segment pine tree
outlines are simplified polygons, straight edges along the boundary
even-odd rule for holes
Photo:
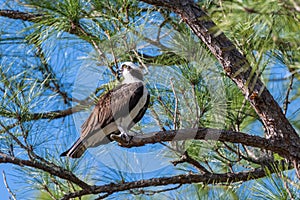
[[[89,1],[71,0],[50,1],[42,0],[0,1],[0,76],[0,165],[3,169],[3,180],[12,199],[36,198],[41,199],[100,199],[105,198],[170,199],[298,199],[299,169],[300,156],[299,119],[299,33],[300,5],[295,1],[228,1],[154,0],[93,0]],[[125,61],[136,62],[144,71],[148,89],[151,93],[151,101],[146,116],[131,130],[140,133],[128,143],[121,140],[89,150],[80,160],[58,157],[79,135],[81,126],[99,97],[119,83],[118,66]]]

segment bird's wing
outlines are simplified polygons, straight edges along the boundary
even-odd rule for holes
[[[77,141],[70,149],[60,155],[63,156],[68,156],[73,158],[77,158],[81,156],[88,147],[94,147],[99,145],[108,143],[110,141],[106,136],[112,133],[117,134],[119,131],[115,121],[116,120],[121,117],[125,117],[129,115],[130,111],[134,109],[143,95],[147,92],[147,98],[143,108],[139,110],[133,121],[129,124],[129,128],[139,121],[143,114],[144,114],[149,102],[149,96],[147,91],[144,91],[145,88],[142,82],[135,82],[137,83],[124,84],[120,85],[113,90],[108,92],[101,97],[92,112],[88,118],[81,127],[82,129],[80,138]]]
[[[90,115],[84,123],[81,128],[82,129],[81,134],[81,138],[89,137],[90,132],[92,134],[103,128],[116,120],[121,117],[128,115],[129,113],[135,106],[143,95],[144,89],[144,84],[141,82],[134,82],[136,83],[124,84],[120,85],[114,89],[108,92],[101,97]]]

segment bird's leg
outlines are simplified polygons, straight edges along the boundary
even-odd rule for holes
[[[127,128],[126,128],[119,126],[118,127],[119,131],[120,129],[121,134],[118,136],[122,139],[123,139],[129,143],[132,138],[133,135],[129,134]]]
[[[127,134],[129,136],[133,136],[131,137],[139,135],[139,133],[132,130],[130,131],[128,131]]]

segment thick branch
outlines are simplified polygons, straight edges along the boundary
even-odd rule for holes
[[[36,161],[26,160],[22,160],[15,157],[12,157],[0,152],[0,163],[9,163],[21,166],[25,166],[32,167],[36,169],[39,169],[49,173],[60,178],[71,181],[79,186],[84,189],[87,189],[91,187],[91,186],[81,180],[74,175],[73,173],[53,164],[50,166],[40,162]]]
[[[141,180],[132,182],[119,183],[119,184],[112,183],[105,185],[92,187],[91,190],[83,190],[68,194],[63,197],[62,200],[66,200],[71,198],[80,197],[89,194],[109,193],[111,194],[117,192],[133,189],[148,187],[153,186],[163,186],[171,184],[185,184],[198,183],[209,184],[224,183],[228,183],[244,181],[260,178],[266,176],[266,172],[261,168],[256,169],[245,172],[234,173],[214,174],[206,173],[208,174],[192,174],[180,175],[169,177],[154,178],[145,180]]]
[[[238,143],[248,146],[256,147],[275,152],[282,156],[286,156],[287,152],[286,149],[288,148],[287,144],[277,141],[272,141],[268,139],[240,132],[223,130],[218,129],[206,128],[200,128],[196,129],[182,129],[177,131],[173,130],[167,131],[161,131],[153,133],[135,136],[129,141],[123,141],[121,137],[116,136],[112,136],[113,139],[120,143],[121,146],[130,148],[131,147],[135,147],[142,146],[146,144],[151,144],[161,142],[173,141],[190,140],[192,139],[197,140],[214,140],[223,142]],[[300,159],[300,146],[298,146],[296,154],[298,159]]]
[[[9,10],[0,10],[0,16],[6,17],[14,19],[18,19],[26,21],[31,21],[33,22],[41,18],[43,16],[38,14],[27,13],[19,11]]]
[[[216,25],[204,11],[200,9],[198,5],[192,0],[141,0],[147,3],[158,6],[162,6],[172,10],[179,15],[190,27],[193,31],[207,46],[219,61],[222,65],[224,70],[229,78],[233,80],[241,90],[262,120],[267,130],[268,136],[274,140],[278,140],[288,144],[288,148],[286,150],[290,153],[285,157],[292,158],[299,157],[297,152],[300,145],[300,139],[298,135],[283,113],[280,107],[273,97],[262,82],[255,71],[251,67],[249,63],[229,39],[218,29]]]

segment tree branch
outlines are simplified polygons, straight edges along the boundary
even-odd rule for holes
[[[71,181],[79,186],[83,189],[87,189],[91,188],[91,186],[81,180],[72,173],[69,171],[61,167],[54,165],[55,164],[47,165],[46,164],[33,160],[24,160],[14,157],[9,156],[1,152],[0,153],[0,163],[9,163],[21,166],[25,166],[32,167],[36,169],[39,169],[49,173],[60,178]]]
[[[198,129],[181,129],[177,131],[173,130],[167,131],[162,131],[141,135],[135,136],[129,141],[123,141],[121,137],[115,136],[111,137],[118,142],[121,146],[129,148],[134,147],[142,146],[146,144],[152,144],[160,142],[175,141],[188,140],[192,139],[197,140],[214,140],[223,142],[238,143],[248,146],[256,147],[275,152],[282,156],[286,156],[287,152],[286,149],[288,148],[287,144],[283,143],[279,141],[272,141],[268,139],[240,132],[208,128],[199,127]],[[300,145],[294,155],[297,155],[297,158],[300,159]]]
[[[35,120],[42,119],[56,119],[60,118],[65,117],[74,113],[79,112],[85,109],[85,106],[81,105],[77,105],[72,107],[71,107],[64,110],[51,111],[42,113],[26,113],[22,119],[20,119],[22,122]],[[16,113],[14,113],[7,111],[4,110],[0,112],[2,112],[2,116],[4,117],[18,119],[20,116]],[[0,130],[0,134],[1,133],[5,132],[5,130]],[[13,124],[12,127],[8,127],[8,129],[13,128]]]
[[[42,21],[45,16],[46,15],[28,13],[15,10],[0,10],[0,16],[9,18],[14,19],[18,19],[31,22],[37,23]],[[82,39],[86,40],[86,41],[94,43],[94,42],[99,40],[99,38],[94,36],[90,34],[86,34],[82,32],[82,27],[78,24],[73,23],[75,22],[70,21],[71,27],[73,27],[65,30],[63,31],[65,31],[71,34],[72,34],[76,35]],[[87,40],[87,36],[89,39],[91,40]]]
[[[13,200],[17,200],[16,195],[10,188],[7,182],[6,175],[4,171],[2,171],[3,179],[4,184],[8,192],[11,196],[11,197]]]
[[[292,74],[290,82],[288,87],[287,90],[283,106],[284,113],[286,116],[287,112],[289,103],[290,103],[289,98],[290,93],[293,88],[292,88],[293,86],[294,74]]]
[[[172,184],[183,184],[200,183],[207,184],[228,183],[237,182],[260,178],[266,176],[265,170],[261,168],[256,169],[245,172],[217,174],[205,173],[207,174],[185,174],[174,176],[168,177],[154,178],[143,180],[136,181],[132,182],[118,183],[112,183],[100,186],[94,186],[87,190],[84,189],[73,193],[66,194],[61,200],[66,200],[71,198],[80,197],[89,194],[110,193],[110,194],[127,190],[147,187],[154,186],[164,186]],[[272,168],[270,168],[272,174],[273,173]]]
[[[27,13],[25,12],[10,10],[0,10],[0,16],[5,17],[11,18],[14,19],[18,19],[26,21],[36,22],[36,21],[41,19],[42,15],[38,14]]]

